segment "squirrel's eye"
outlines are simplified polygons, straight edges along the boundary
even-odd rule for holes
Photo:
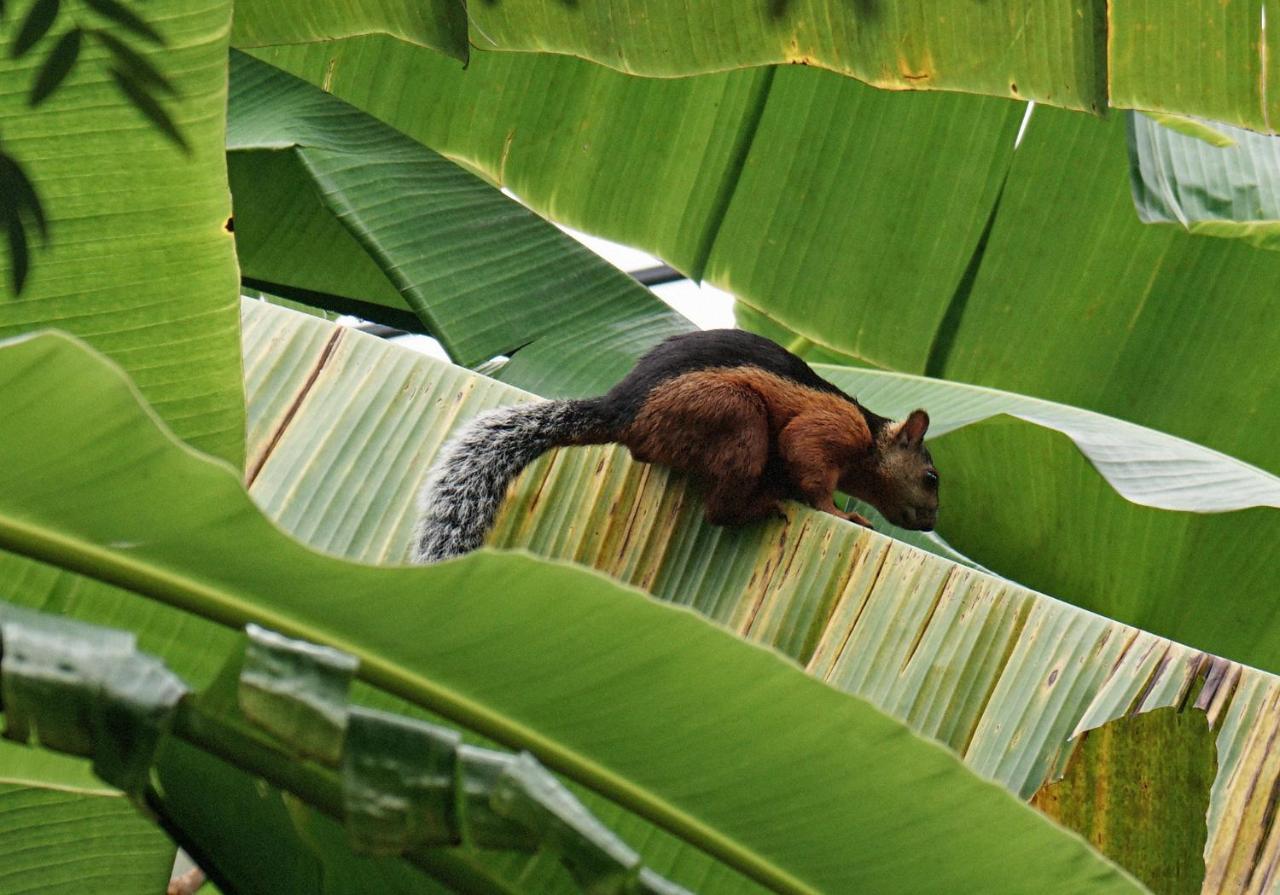
[[[930,469],[925,471],[924,480],[927,487],[934,488],[938,487],[939,479],[938,473],[934,470]]]

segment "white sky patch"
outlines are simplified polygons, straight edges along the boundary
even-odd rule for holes
[[[1033,111],[1035,107],[1035,101],[1027,102],[1027,106],[1016,136],[1014,145],[1015,149],[1020,145],[1032,116]]]
[[[652,291],[671,307],[689,319],[701,329],[735,328],[735,321],[733,308],[734,300],[732,295],[707,284],[698,284],[686,279],[652,287]]]
[[[652,291],[667,304],[702,329],[734,327],[733,296],[721,290],[685,279],[652,287]],[[659,266],[665,262],[642,251],[561,226],[562,230],[620,269],[631,272]]]
[[[634,271],[661,265],[663,262],[641,250],[632,248],[581,232],[568,227],[556,225],[563,231],[617,267],[625,271]]]

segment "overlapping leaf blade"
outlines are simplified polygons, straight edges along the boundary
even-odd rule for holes
[[[802,892],[865,884],[883,890],[983,888],[988,873],[1005,880],[1014,872],[1044,892],[1090,885],[1102,890],[1129,891],[1132,883],[991,786],[964,771],[953,757],[878,713],[806,677],[779,657],[741,644],[690,615],[645,600],[601,576],[520,556],[485,555],[424,569],[367,567],[317,555],[280,534],[257,510],[227,467],[199,458],[155,425],[119,372],[63,336],[51,335],[12,342],[0,354],[6,404],[36,422],[19,443],[1,441],[0,540],[6,549],[115,583],[226,624],[256,620],[289,635],[322,640],[361,658],[361,677],[509,745],[530,747],[547,765],[598,789],[775,887]],[[79,386],[54,405],[19,384],[35,365]],[[594,682],[588,694],[559,671],[568,663]],[[646,699],[663,706],[663,725],[634,708]],[[109,494],[129,487],[131,513],[118,513]],[[740,743],[739,762],[720,761],[725,741]],[[378,594],[379,612],[371,614],[354,593]],[[897,796],[919,785],[928,789],[927,812],[917,798]],[[927,843],[934,859],[925,867],[912,857]],[[740,786],[745,768],[753,768],[751,787]],[[426,641],[405,635],[420,624]],[[128,484],[143,474],[147,489]],[[38,471],[21,462],[38,456]],[[774,812],[784,801],[796,811]],[[992,838],[993,824],[1008,832]]]
[[[982,387],[874,370],[863,370],[817,364],[818,373],[892,418],[902,418],[917,406],[931,409],[930,437],[937,438],[970,425],[1002,415],[1016,418],[1066,435],[1114,490],[1132,503],[1161,509],[1211,513],[1260,507],[1280,508],[1280,477],[1194,443],[1090,411]]]
[[[1130,717],[1118,718],[1079,737],[1061,779],[1048,783],[1033,797],[1033,803],[1128,868],[1155,892],[1201,894],[1205,875],[1206,823],[1213,780],[1217,771],[1216,738],[1203,711],[1165,707]]]
[[[0,784],[0,887],[9,892],[59,892],[82,891],[87,885],[104,895],[134,895],[142,891],[163,892],[173,864],[174,847],[160,830],[138,814],[132,804],[118,794],[87,794],[39,787]]]
[[[399,133],[305,83],[248,56],[234,55],[230,114],[231,181],[236,198],[236,236],[247,277],[343,294],[351,298],[413,309],[459,363],[474,365],[499,354],[515,354],[501,377],[558,394],[582,394],[602,389],[624,372],[643,351],[668,335],[690,330],[692,325],[631,279],[552,226],[475,177]],[[565,376],[567,348],[589,352],[592,362]]]
[[[1130,171],[1134,199],[1140,218],[1146,223],[1176,223],[1190,232],[1214,236],[1241,238],[1262,248],[1280,248],[1280,139],[1227,125],[1205,123],[1228,144],[1216,145],[1142,115],[1132,115],[1128,120]]]
[[[732,530],[707,527],[696,490],[661,469],[634,465],[620,450],[585,448],[564,450],[530,468],[506,504],[491,542],[586,564],[706,615],[742,636],[782,651],[833,686],[863,696],[922,732],[951,746],[979,771],[1027,798],[1064,766],[1071,736],[1121,715],[1196,701],[1217,728],[1221,759],[1209,828],[1213,891],[1230,892],[1233,882],[1268,860],[1266,806],[1280,766],[1264,757],[1280,703],[1280,679],[1026,591],[1017,585],[955,568],[846,524],[795,506],[789,522]],[[505,387],[356,334],[340,336],[320,377],[311,381],[305,357],[318,358],[330,327],[267,305],[246,305],[248,388],[255,419],[254,454],[266,458],[252,492],[269,513],[311,544],[361,560],[393,562],[407,555],[416,487],[447,432],[495,403],[528,398]],[[1057,445],[1075,467],[1048,458],[1039,476],[1056,469],[1065,491],[1094,486],[1131,511],[1137,509],[1114,494],[1066,437],[1016,419],[973,424],[934,442],[939,454],[958,438],[998,426],[1033,439],[1012,446],[1037,458],[1035,437]],[[1025,482],[1015,490],[1034,506],[1045,486],[1028,491]],[[299,412],[286,421],[275,409],[299,399]],[[947,465],[947,501],[960,477]],[[289,355],[291,363],[272,367],[271,350]],[[986,462],[1008,463],[1004,447],[987,456]],[[431,420],[425,430],[406,425],[406,420]],[[352,401],[358,377],[362,404]],[[977,507],[993,518],[995,505]]]
[[[284,4],[262,0],[244,0],[236,5],[232,41],[234,46],[244,47],[324,41],[355,35],[382,33],[438,51],[465,62],[468,56],[466,7],[461,0],[430,0],[424,3],[401,0],[373,3],[353,3],[342,0],[323,0],[301,4]]]
[[[481,50],[547,52],[584,58],[628,73],[673,78],[783,62],[822,67],[878,86],[902,90],[944,90],[1033,99],[1044,104],[1100,112],[1108,105],[1205,116],[1268,131],[1276,112],[1275,67],[1266,63],[1280,45],[1275,28],[1266,28],[1266,13],[1278,14],[1273,2],[1204,4],[1125,0],[1044,5],[1005,0],[976,4],[955,0],[761,0],[754,2],[663,0],[648,4],[641,14],[621,0],[563,3],[556,0],[509,0],[469,8],[460,32]],[[296,25],[251,3],[238,37],[246,45],[326,40],[364,33],[388,33],[451,52],[450,43],[405,26],[423,15],[422,4],[390,2],[347,15],[364,27],[333,20],[331,4],[296,15]],[[426,7],[443,18],[438,6]]]
[[[388,40],[371,38],[263,51],[262,56],[318,84],[336,59],[328,85],[335,93],[448,155],[463,159],[558,221],[653,251],[693,277],[705,277],[814,340],[881,365],[923,371],[937,321],[943,318],[982,233],[1009,164],[1023,104],[974,97],[886,93],[828,73],[792,68],[767,69],[674,80],[638,80],[572,59],[524,54],[480,54],[465,73],[447,69],[436,56]]]

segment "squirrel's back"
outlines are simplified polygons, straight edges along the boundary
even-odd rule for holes
[[[746,331],[734,329],[712,329],[673,336],[654,347],[641,358],[631,372],[604,396],[605,410],[614,428],[620,428],[631,422],[654,390],[665,383],[686,374],[709,369],[756,368],[814,390],[838,396],[857,405],[856,400],[819,376],[799,357],[767,338]]]

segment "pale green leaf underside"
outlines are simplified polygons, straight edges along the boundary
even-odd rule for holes
[[[751,640],[779,649],[832,685],[867,699],[961,754],[970,766],[1026,797],[1060,768],[1071,736],[1129,712],[1184,703],[1202,676],[1208,676],[1200,697],[1218,726],[1222,762],[1215,786],[1210,842],[1216,862],[1241,875],[1270,858],[1256,847],[1269,835],[1264,809],[1280,768],[1263,757],[1280,719],[1280,680],[1078,609],[1004,582],[968,572],[847,524],[795,506],[789,522],[731,530],[705,526],[696,490],[659,468],[636,465],[614,448],[579,448],[562,451],[530,468],[511,496],[490,542],[585,563],[670,601],[689,606]],[[258,457],[274,442],[252,494],[273,518],[314,546],[366,561],[396,562],[407,554],[413,522],[414,495],[436,450],[451,430],[485,409],[529,396],[367,337],[344,332],[315,382],[305,385],[331,327],[266,306],[246,305],[247,381]],[[1065,486],[1110,490],[1082,458],[1079,471],[1065,467]],[[279,411],[289,397],[304,399],[287,425]],[[999,427],[1020,433],[1045,431],[1012,418]],[[966,433],[962,429],[935,442],[935,452]],[[1076,448],[1063,436],[1046,434],[1077,458]],[[1129,510],[1177,519],[1179,515],[1138,509],[1115,496]],[[988,521],[998,515],[999,504],[978,507]],[[296,360],[274,367],[269,359],[283,352]],[[1240,646],[1241,626],[1231,626],[1234,647]],[[987,452],[988,462],[1000,463],[1005,454]]]
[[[427,568],[375,568],[310,552],[275,529],[245,495],[234,472],[185,448],[157,424],[118,370],[67,337],[52,334],[11,342],[0,353],[0,392],[8,412],[32,421],[22,438],[0,442],[0,542],[6,549],[142,592],[147,597],[234,626],[253,620],[290,636],[322,641],[359,657],[362,679],[513,747],[527,747],[549,766],[625,804],[771,886],[796,893],[867,886],[878,891],[965,891],[988,889],[1014,878],[1036,891],[1133,891],[1128,879],[958,763],[954,757],[862,703],[815,682],[775,655],[743,644],[690,614],[647,600],[599,575],[518,555],[487,554]],[[30,385],[34,368],[59,382],[77,382],[52,403]],[[662,724],[635,708],[645,700],[662,707]],[[722,761],[725,742],[738,743],[733,763]]]
[[[1136,114],[1127,121],[1133,198],[1140,217],[1146,223],[1174,223],[1195,234],[1240,238],[1253,245],[1270,249],[1280,248],[1280,139],[1227,125],[1212,124],[1223,140],[1214,145],[1158,120]],[[1207,126],[1195,119],[1192,123]]]

